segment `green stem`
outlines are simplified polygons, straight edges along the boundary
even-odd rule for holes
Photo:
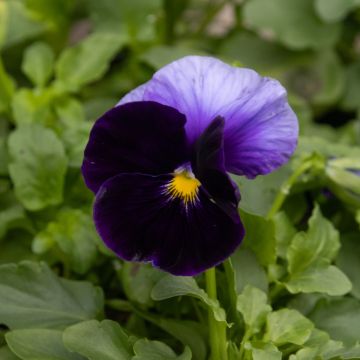
[[[272,206],[269,211],[267,215],[267,219],[270,219],[279,211],[283,204],[292,187],[298,178],[300,176],[305,172],[312,167],[312,162],[310,161],[306,161],[300,165],[298,169],[283,183],[274,201]]]
[[[214,315],[211,309],[209,309],[208,317],[209,325],[209,337],[211,353],[211,360],[227,360],[227,347],[226,328],[226,324],[217,321],[214,317]],[[210,298],[217,301],[216,271],[215,267],[205,271],[206,289],[208,294]]]
[[[239,359],[244,359],[245,346],[246,342],[250,339],[251,335],[250,329],[246,328],[242,341],[240,345],[239,354]]]

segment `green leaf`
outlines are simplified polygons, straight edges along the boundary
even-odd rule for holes
[[[313,0],[274,0],[270,2],[266,0],[251,0],[244,5],[244,19],[249,25],[259,31],[267,31],[284,44],[293,49],[314,48],[323,48],[332,46],[338,39],[340,32],[340,28],[339,24],[330,24],[322,23],[316,14],[313,4]]]
[[[119,34],[99,33],[94,33],[81,42],[74,46],[65,50],[60,56],[56,65],[56,72],[57,80],[61,83],[63,87],[72,91],[77,91],[83,86],[100,79],[108,69],[111,61],[124,43],[123,38]]]
[[[149,305],[153,304],[151,297],[151,292],[154,286],[165,274],[155,268],[149,264],[143,264],[127,262],[122,265],[121,271],[121,278],[125,293],[128,299],[132,301],[136,302],[142,305]]]
[[[237,294],[241,293],[246,285],[251,285],[258,288],[266,293],[268,290],[268,282],[265,270],[259,263],[254,254],[251,250],[241,247],[231,256],[231,261],[233,268],[235,276],[235,285]]]
[[[277,347],[270,343],[265,343],[257,341],[255,342],[249,342],[245,344],[245,349],[251,351],[252,357],[253,360],[281,360],[282,358],[282,354],[277,348]]]
[[[9,137],[9,143],[10,163],[9,167],[10,175],[15,187],[15,194],[27,210],[39,210],[51,205],[56,205],[62,202],[63,196],[63,187],[67,164],[67,161],[62,143],[60,141],[52,130],[46,129],[38,124],[24,125],[15,130]]]
[[[328,220],[323,217],[318,206],[316,206],[309,221],[309,228],[307,233],[301,232],[296,234],[290,245],[287,252],[288,268],[290,275],[289,279],[285,284],[288,290],[293,293],[304,292],[308,293],[315,292],[323,292],[333,296],[338,295],[343,295],[351,290],[351,283],[346,276],[339,269],[334,266],[329,265],[335,257],[340,247],[339,236],[338,232]]]
[[[205,360],[207,351],[206,348],[207,332],[205,326],[194,321],[174,319],[165,318],[162,316],[156,315],[142,311],[137,311],[141,317],[157,326],[170,334],[175,338],[179,340],[182,344],[189,347],[195,359],[200,360]]]
[[[45,263],[37,263],[24,261],[18,265],[12,264],[0,266],[0,323],[7,325],[10,329],[33,328],[39,327],[44,328],[58,328],[96,317],[102,312],[103,302],[103,298],[101,290],[86,282],[72,281],[58,278],[48,267]]]
[[[324,359],[324,360],[328,360],[333,359],[339,357],[344,360],[348,359],[352,359],[352,360],[360,358],[360,345],[358,344],[350,348],[342,347],[338,349],[326,349],[326,351],[323,351],[322,355]]]
[[[6,71],[3,65],[1,58],[0,59],[0,113],[5,112],[10,109],[9,108],[13,95],[14,95],[15,87],[14,81],[12,79]],[[0,14],[1,12],[1,6],[5,6],[1,4],[0,5]]]
[[[110,320],[105,320],[101,322],[93,320],[91,321],[82,322],[68,328],[64,331],[63,338],[64,343],[67,348],[82,355],[91,360],[129,360],[132,356],[132,342],[118,323]]]
[[[275,229],[275,236],[277,248],[277,255],[282,258],[286,259],[287,250],[293,238],[296,233],[295,227],[293,226],[285,212],[278,212],[273,218]]]
[[[333,300],[319,302],[315,310],[310,315],[311,320],[315,323],[316,327],[325,331],[328,332],[332,339],[343,341],[345,344],[350,346],[355,344],[359,340],[360,326],[360,303],[358,300],[351,298],[341,298]]]
[[[238,296],[237,303],[237,310],[240,311],[243,316],[246,325],[251,334],[255,334],[261,331],[261,329],[265,322],[267,316],[272,310],[271,306],[267,304],[267,295],[262,291],[254,287],[247,285],[241,295]]]
[[[35,17],[25,6],[22,1],[7,1],[1,2],[0,9],[0,23],[4,24],[2,40],[0,35],[0,47],[8,47],[22,42],[40,35],[47,30],[45,24],[39,21]]]
[[[322,19],[327,22],[335,22],[344,19],[348,12],[360,5],[360,0],[315,0],[315,8],[317,12]]]
[[[19,358],[12,352],[10,350],[7,346],[3,346],[5,347],[0,347],[0,359],[3,360],[18,360]],[[1,7],[1,3],[0,5]]]
[[[307,293],[318,292],[325,293],[332,296],[337,296],[346,294],[351,290],[352,284],[345,274],[338,268],[334,266],[316,266],[302,272],[294,274],[286,284],[287,289],[292,293],[296,293],[303,292]]]
[[[6,339],[7,343],[12,351],[23,360],[81,360],[86,359],[77,354],[70,352],[65,347],[62,340],[62,331],[46,329],[23,329],[21,330],[16,330],[6,333]]]
[[[66,258],[69,262],[72,269],[79,274],[85,274],[95,262],[97,254],[97,242],[98,237],[94,227],[92,218],[80,209],[65,209],[59,212],[55,221],[48,224],[46,228],[35,237],[33,245],[34,252],[41,253],[47,250],[49,246],[56,243],[66,255]]]
[[[17,91],[13,97],[11,105],[15,122],[18,125],[33,123],[37,123],[50,127],[54,127],[55,118],[50,105],[53,99],[53,94],[49,88],[41,89],[33,89],[23,88]]]
[[[238,184],[242,198],[239,205],[241,209],[248,213],[265,217],[270,209],[281,185],[291,174],[291,168],[288,166],[283,166],[278,170],[266,176],[259,176],[254,179],[248,179],[244,177],[232,176],[233,180]]]
[[[190,360],[192,359],[190,348],[186,347],[183,354],[177,357],[173,350],[163,343],[156,341],[151,341],[144,339],[140,339],[135,343],[134,347],[134,351],[136,355],[131,360],[168,360],[172,359],[183,360]]]
[[[276,254],[276,245],[274,224],[272,220],[268,220],[260,216],[250,214],[243,211],[240,214],[242,220],[245,228],[244,246],[250,248],[255,254],[257,258],[261,265],[266,266],[270,264],[275,262]]]
[[[360,245],[358,233],[343,235],[341,238],[342,245],[339,254],[337,258],[336,263],[339,267],[348,277],[352,283],[353,287],[351,292],[356,298],[360,299],[360,280],[359,276],[360,272]]]
[[[289,262],[289,272],[292,274],[308,269],[311,265],[328,264],[335,258],[340,247],[339,234],[332,224],[325,218],[322,215],[319,207],[315,206],[313,213],[309,221],[309,227],[307,233],[298,233],[293,240],[288,251],[287,258]]]
[[[52,75],[53,71],[54,59],[54,54],[52,50],[46,43],[40,42],[36,42],[26,49],[24,55],[22,66],[22,70],[31,81],[37,86],[44,86],[48,81]]]
[[[191,277],[174,276],[170,275],[166,275],[156,284],[152,290],[151,296],[155,301],[159,301],[175,297],[182,296],[192,296],[201,300],[213,311],[215,319],[218,321],[226,321],[226,314],[223,308],[221,308],[218,302],[210,298],[204,290],[199,287],[195,280]]]
[[[128,2],[113,0],[104,0],[100,2],[95,0],[89,0],[85,3],[89,10],[91,19],[93,20],[96,30],[101,31],[110,32],[114,34],[122,34],[126,40],[151,40],[154,36],[154,19],[161,8],[161,0],[155,0],[151,1],[143,0],[135,0]]]
[[[267,325],[264,339],[269,340],[278,346],[284,345],[288,343],[299,345],[304,344],[309,338],[314,327],[313,323],[305,317],[295,310],[286,309],[282,309],[271,313],[267,316]]]

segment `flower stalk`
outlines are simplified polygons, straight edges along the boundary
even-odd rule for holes
[[[209,336],[211,356],[211,360],[228,360],[227,351],[227,346],[226,327],[225,323],[217,321],[214,317],[214,315],[211,309],[209,309],[208,317],[209,325]],[[216,271],[215,267],[210,269],[205,272],[206,285],[206,289],[208,294],[210,298],[217,301]]]

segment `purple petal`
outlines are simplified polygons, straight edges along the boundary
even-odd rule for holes
[[[190,143],[194,143],[214,118],[221,115],[225,120],[225,131],[224,140],[226,169],[233,173],[250,177],[271,172],[287,161],[296,147],[298,134],[298,125],[296,116],[287,103],[286,90],[275,80],[261,77],[254,71],[249,69],[233,67],[211,57],[189,56],[172,63],[159,70],[147,84],[125,98],[120,102],[131,101],[131,97],[154,101],[174,107],[186,116],[187,120],[185,127]]]
[[[172,197],[167,190],[174,175],[149,176],[140,174],[124,174],[113,177],[104,183],[97,194],[94,209],[94,218],[97,229],[105,244],[123,259],[133,261],[150,261],[156,266],[175,275],[195,275],[224,261],[236,248],[240,243],[244,235],[244,230],[239,218],[235,221],[230,217],[207,196],[202,186],[200,186],[196,200],[186,206],[182,198]]]
[[[134,172],[152,174],[158,174],[172,172],[188,158],[187,147],[187,142],[184,127],[186,120],[184,116],[174,109],[154,102],[132,102],[112,109],[101,117],[95,124],[91,132],[89,141],[86,148],[82,171],[87,186],[96,193],[101,185],[108,179],[120,173],[130,173]]]
[[[143,101],[144,96],[144,92],[148,84],[149,83],[146,83],[139,86],[133,90],[131,91],[122,98],[117,105],[117,106],[125,104],[131,102],[139,101]]]
[[[224,137],[225,141],[226,167],[227,171],[240,175],[245,175],[250,178],[270,173],[288,161],[297,146],[298,132],[298,122],[295,114],[290,107],[287,101],[287,95],[285,89],[275,80],[263,78],[261,85],[255,95],[244,104],[242,101],[235,102],[222,110],[226,119],[226,124]]]
[[[195,145],[195,153],[193,163],[194,173],[204,186],[209,194],[214,200],[227,214],[235,219],[239,218],[237,207],[240,198],[237,186],[232,181],[226,173],[225,167],[223,142],[224,124],[224,119],[221,117],[216,117],[210,124],[201,135],[198,139]]]

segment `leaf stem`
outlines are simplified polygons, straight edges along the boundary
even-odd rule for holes
[[[308,160],[308,161],[303,162],[285,182],[281,185],[280,190],[276,196],[276,197],[267,215],[267,219],[270,219],[279,211],[283,204],[292,187],[298,178],[299,177],[310,168],[313,166],[312,162]]]
[[[211,353],[211,360],[227,360],[227,347],[226,328],[225,324],[216,320],[213,313],[211,309],[209,309],[208,317],[209,327],[209,337]],[[216,268],[211,268],[205,272],[206,288],[208,294],[211,299],[217,300],[216,272]]]

